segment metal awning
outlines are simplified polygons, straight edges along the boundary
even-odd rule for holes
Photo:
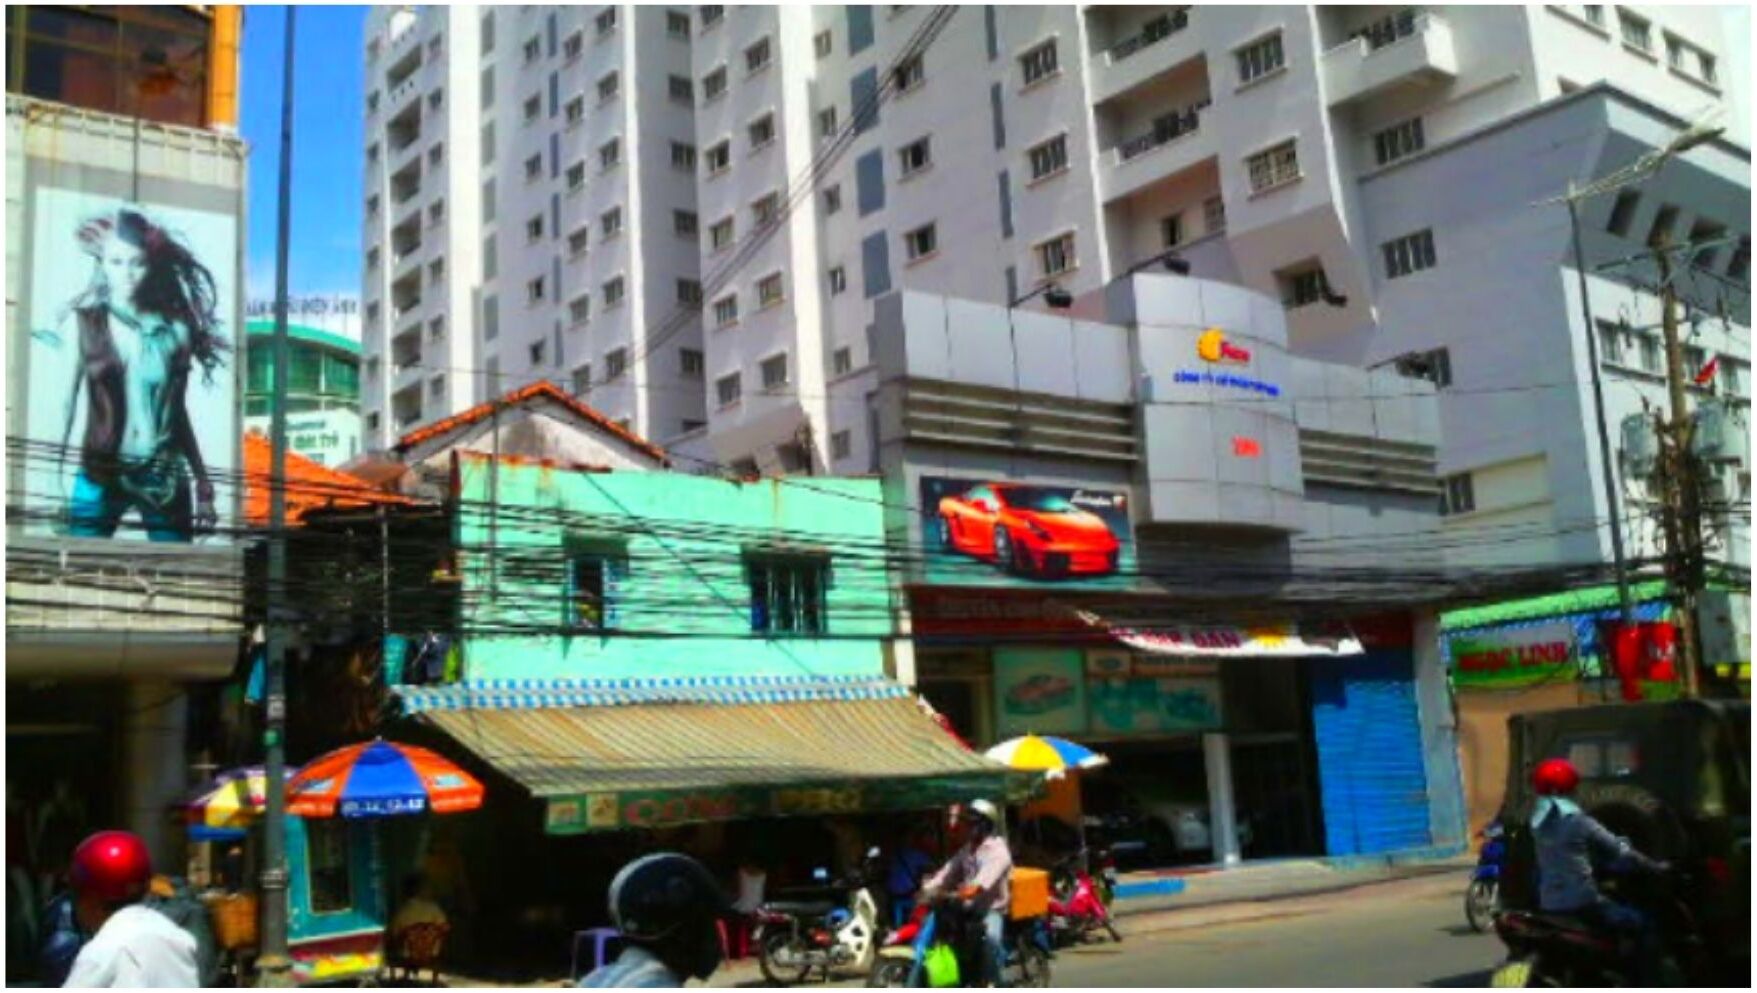
[[[1106,618],[1087,611],[1077,611],[1082,620],[1118,642],[1136,650],[1153,654],[1210,658],[1284,658],[1352,656],[1364,654],[1362,642],[1345,623],[1338,621],[1318,625],[1287,622],[1246,625],[1200,625],[1169,623],[1134,623]]]
[[[916,701],[907,688],[884,679],[744,680],[413,687],[398,691],[406,709],[546,802],[545,828],[557,834],[768,816],[821,815],[891,809],[920,809],[978,797],[1029,792],[1030,780],[960,745]]]

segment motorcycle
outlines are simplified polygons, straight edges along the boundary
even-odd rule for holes
[[[878,908],[871,885],[880,851],[875,847],[867,852],[863,865],[846,880],[846,907],[835,900],[780,900],[764,903],[755,913],[756,928],[754,934],[760,970],[769,983],[786,986],[805,982],[815,969],[828,981],[833,968],[864,972],[871,968],[877,948]],[[828,870],[818,869],[813,878],[828,883]]]
[[[1478,864],[1473,868],[1465,899],[1465,910],[1468,923],[1477,933],[1486,932],[1499,908],[1501,874],[1506,856],[1506,841],[1504,831],[1498,822],[1492,822],[1479,833],[1484,840],[1480,850]]]
[[[1496,933],[1508,949],[1509,957],[1492,975],[1492,987],[1577,986],[1608,987],[1636,985],[1635,946],[1628,936],[1593,927],[1576,916],[1510,909],[1494,918]],[[1619,901],[1648,914],[1658,933],[1665,959],[1657,965],[1675,981],[1665,985],[1716,985],[1704,975],[1706,957],[1700,930],[1684,894],[1693,890],[1674,873],[1641,887],[1622,880],[1607,886]]]
[[[1084,866],[1089,855],[1083,850],[1060,860],[1052,871],[1053,890],[1049,903],[1050,930],[1056,946],[1060,947],[1086,940],[1100,928],[1108,932],[1113,941],[1120,942],[1122,937],[1102,895],[1102,888]]]
[[[959,901],[943,895],[919,903],[907,922],[887,935],[876,956],[867,987],[909,988],[927,985],[927,963],[931,948],[944,945],[957,960],[958,986],[982,986],[983,925],[980,919],[965,909]],[[1054,954],[1048,929],[1043,918],[1016,920],[1008,918],[1003,935],[1008,986],[1043,988],[1050,986],[1050,960]]]

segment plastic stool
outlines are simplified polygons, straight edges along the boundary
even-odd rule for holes
[[[583,940],[590,939],[593,943],[593,969],[601,968],[605,964],[607,947],[614,941],[619,941],[624,938],[617,929],[609,927],[597,927],[576,932],[573,937],[572,948],[572,961],[570,967],[570,981],[577,982],[581,975],[579,968],[579,951]]]

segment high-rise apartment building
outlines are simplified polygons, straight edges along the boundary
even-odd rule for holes
[[[1497,535],[1471,555],[1532,560],[1602,559],[1608,545],[1584,336],[1564,207],[1531,204],[1616,169],[1715,112],[1728,131],[1675,160],[1638,190],[1582,205],[1586,251],[1595,262],[1638,252],[1649,234],[1721,242],[1693,259],[1707,274],[1685,289],[1708,314],[1692,347],[1721,358],[1722,393],[1749,407],[1748,298],[1714,288],[1749,284],[1747,68],[1718,7],[740,6],[668,8],[508,8],[477,10],[373,14],[373,100],[386,100],[409,62],[438,55],[433,73],[469,77],[438,111],[453,134],[451,237],[409,206],[388,206],[422,151],[385,163],[367,192],[385,204],[369,223],[368,351],[386,364],[366,392],[383,410],[382,438],[485,397],[484,376],[508,386],[542,375],[584,391],[593,405],[688,456],[747,471],[871,471],[887,433],[870,398],[880,385],[869,361],[873,298],[904,287],[975,301],[1019,301],[1052,284],[1083,297],[1173,249],[1197,276],[1242,284],[1284,301],[1292,350],[1335,362],[1420,368],[1439,381],[1449,528]],[[1603,356],[1610,421],[1664,397],[1648,350],[1657,306],[1626,274],[1593,273],[1591,298],[1614,347]],[[368,139],[389,146],[396,122],[433,105],[436,74],[416,104],[378,107]],[[421,231],[421,251],[395,262],[397,231]],[[447,284],[429,280],[436,250],[451,257]],[[461,325],[434,344],[435,318]]]

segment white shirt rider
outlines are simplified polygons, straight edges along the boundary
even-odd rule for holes
[[[105,921],[94,937],[80,950],[64,985],[69,988],[122,987],[194,988],[200,986],[197,963],[197,944],[193,936],[159,911],[138,903],[119,909]]]

